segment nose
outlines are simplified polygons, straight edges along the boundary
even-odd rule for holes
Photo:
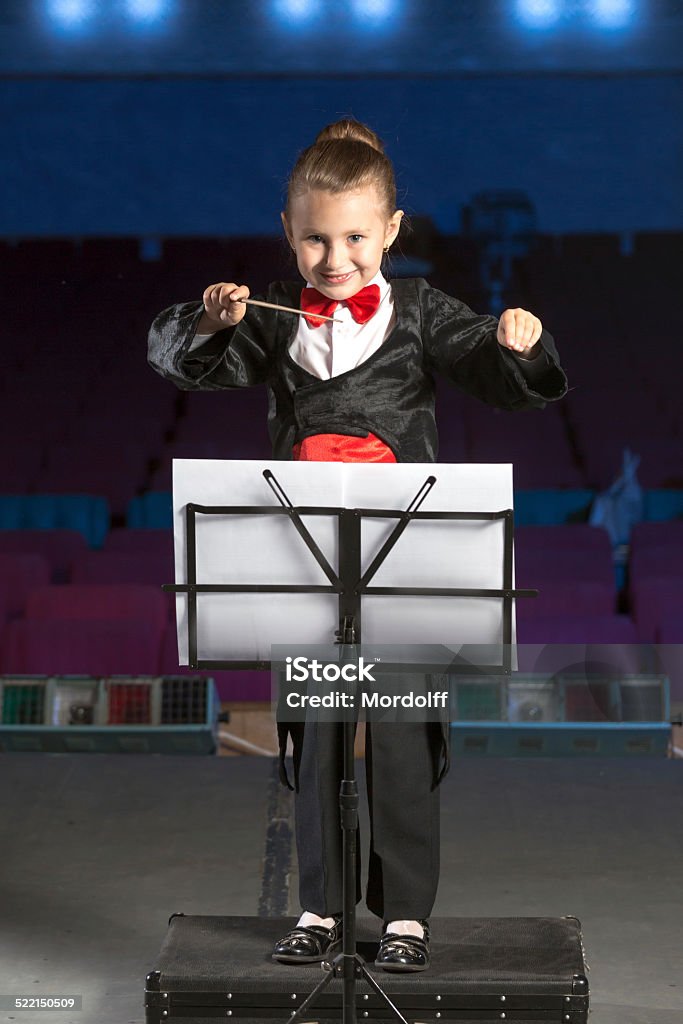
[[[339,244],[330,243],[327,248],[326,255],[326,263],[328,268],[332,272],[342,267],[344,263],[344,258],[342,252],[342,246]]]

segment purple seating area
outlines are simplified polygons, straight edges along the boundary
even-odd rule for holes
[[[101,550],[89,552],[75,562],[72,574],[72,582],[76,584],[118,584],[139,583],[159,587],[159,581],[171,582],[173,577],[173,563],[166,553],[150,551]]]
[[[166,603],[163,596],[156,588],[142,584],[86,584],[72,583],[57,585],[50,584],[32,589],[27,597],[25,613],[26,618],[49,620],[118,620],[146,622],[162,630],[167,617]]]
[[[575,456],[586,486],[602,488],[609,485],[621,469],[621,450],[626,446],[641,456],[639,478],[644,487],[659,488],[683,484],[683,444],[676,448],[682,437],[680,405],[674,385],[680,360],[675,340],[667,323],[673,267],[671,253],[681,246],[675,235],[636,234],[632,255],[621,256],[616,238],[580,236],[541,241],[523,265],[524,279],[533,282],[534,295],[542,297],[546,320],[558,342],[572,387],[563,404]],[[638,302],[629,302],[627,296],[638,295]]]
[[[512,462],[514,483],[517,488],[579,488],[585,486],[580,468],[576,465],[571,448],[568,431],[559,406],[550,406],[543,411],[533,410],[520,415],[491,409],[468,397],[463,406],[467,461],[487,463],[494,462]]]
[[[517,555],[517,570],[519,583],[523,586],[531,585],[533,579],[539,584],[546,582],[563,582],[567,585],[576,582],[594,582],[611,588],[611,593],[615,597],[611,552],[605,552],[602,558],[594,552],[568,548],[548,549],[518,546]]]
[[[32,552],[4,553],[0,551],[0,579],[5,590],[5,605],[6,617],[18,617],[24,613],[30,594],[36,589],[48,584],[50,576],[50,569],[47,561],[42,555]]]
[[[536,598],[519,600],[517,610],[520,638],[524,643],[526,627],[542,629],[544,622],[549,629],[553,621],[576,616],[609,616],[616,612],[617,598],[611,548],[608,536],[603,529],[584,524],[569,524],[553,526],[519,526],[516,531],[516,582],[518,587],[533,587],[540,591]]]
[[[638,633],[632,620],[626,615],[611,614],[602,616],[594,615],[552,616],[519,625],[518,640],[521,644],[584,645],[607,648],[625,646],[638,647]],[[638,661],[631,661],[632,667],[627,671],[638,671]]]
[[[518,660],[520,670],[525,672],[579,675],[591,671],[609,676],[616,674],[636,674],[644,670],[644,663],[635,625],[628,616],[614,614],[603,616],[578,616],[551,618],[520,624],[518,630]],[[683,699],[683,682],[680,672],[671,681],[671,696],[676,699]]]
[[[599,581],[589,580],[557,581],[553,579],[537,580],[532,574],[533,585],[539,592],[538,597],[531,599],[519,599],[517,606],[517,621],[520,625],[543,620],[570,617],[578,614],[584,616],[604,616],[613,614],[615,606],[615,597],[614,586]],[[518,578],[518,586],[525,586]]]
[[[664,644],[683,643],[683,519],[668,522],[644,523],[636,524],[632,533],[628,580],[630,606],[642,641]]]
[[[680,573],[677,577],[659,577],[645,578],[632,587],[631,608],[641,641],[663,643],[679,642],[683,643],[683,578]],[[675,641],[670,638],[676,634],[682,637],[681,641]],[[676,628],[676,622],[681,624]],[[665,640],[665,633],[669,638]]]
[[[256,293],[270,281],[293,273],[278,239],[164,240],[161,262],[141,261],[135,239],[70,242],[25,242],[1,247],[9,271],[0,281],[7,308],[32,310],[31,322],[15,324],[0,387],[0,418],[7,441],[0,453],[0,497],[91,494],[107,500],[112,522],[97,550],[78,532],[41,520],[42,529],[0,528],[0,671],[81,671],[99,663],[99,671],[145,671],[177,673],[172,597],[159,589],[174,578],[171,529],[130,529],[125,526],[130,500],[170,491],[172,458],[258,458],[270,455],[265,391],[182,392],[161,380],[146,364],[146,333],[155,313],[173,303],[199,297],[208,280],[248,280]],[[540,411],[513,413],[492,409],[439,382],[437,390],[441,461],[513,462],[516,490],[601,490],[619,474],[625,445],[642,457],[637,477],[644,488],[683,488],[683,419],[678,392],[679,352],[665,325],[670,286],[669,247],[655,237],[636,238],[632,256],[620,256],[616,238],[540,238],[534,252],[517,264],[508,303],[536,310],[557,340],[572,388],[564,401]],[[524,643],[683,643],[683,519],[638,524],[633,531],[626,590],[617,594],[608,534],[583,522],[516,527],[517,585],[538,587],[539,597],[517,603],[519,639]],[[270,685],[251,674],[216,673],[224,699],[267,699]],[[433,283],[483,311],[485,303],[453,277],[452,263],[435,255]],[[637,289],[641,300],[624,312],[618,297]],[[106,604],[117,589],[130,589],[128,605]],[[35,275],[41,279],[41,302],[35,303]],[[141,604],[130,596],[142,588]],[[656,359],[647,339],[656,339]]]
[[[39,549],[15,552],[0,551],[0,673],[37,674],[138,674],[197,675],[196,670],[178,666],[174,596],[161,591],[161,583],[174,580],[173,543],[170,530],[120,529],[109,533],[101,550],[86,549],[80,534],[63,531],[0,531],[0,539]],[[211,673],[222,699],[266,701],[270,699],[270,673],[215,671]],[[65,545],[60,558],[60,541]]]
[[[59,529],[2,529],[0,533],[0,553],[26,553],[39,556],[45,559],[49,570],[49,581],[56,583],[64,582],[71,578],[72,566],[77,559],[88,551],[86,540],[82,533],[75,530]]]
[[[520,645],[520,666],[527,671],[565,671],[572,660],[579,661],[584,649],[589,645],[591,661],[617,667],[624,672],[637,672],[643,668],[639,645],[641,638],[636,624],[630,616],[619,612],[619,596],[616,590],[611,547],[607,533],[601,528],[578,524],[550,527],[536,526],[520,527],[516,532],[516,582],[518,587],[534,587],[540,591],[535,599],[520,600],[517,605],[517,638]]]
[[[115,552],[148,554],[152,553],[167,557],[171,564],[173,557],[173,538],[171,532],[165,529],[145,528],[125,528],[111,531],[106,537],[102,551]]]
[[[11,623],[6,627],[3,648],[3,672],[8,673],[35,674],[86,674],[91,675],[128,674],[157,674],[161,636],[159,629],[152,622],[139,622],[123,619],[116,620],[40,619],[27,618]]]

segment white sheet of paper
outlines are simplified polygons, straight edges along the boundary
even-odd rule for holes
[[[405,510],[430,475],[437,480],[419,511],[495,511],[513,507],[512,466],[508,464],[374,464],[180,459],[173,462],[173,494],[176,583],[186,583],[185,504],[275,506],[279,505],[262,473],[269,468],[294,505]],[[335,594],[237,594],[198,594],[198,656],[200,660],[270,660],[271,644],[333,644],[338,626],[338,600]],[[196,515],[197,583],[265,583],[327,585],[329,581],[287,516]],[[502,588],[503,521],[414,521],[409,524],[369,586],[433,586]],[[362,640],[374,643],[438,643],[458,650],[462,644],[502,644],[502,600],[495,598],[368,595],[362,599]],[[303,521],[335,571],[338,567],[337,522],[334,516],[305,515]],[[363,572],[397,523],[394,518],[364,519],[362,528]],[[187,597],[177,596],[179,664],[188,665]]]

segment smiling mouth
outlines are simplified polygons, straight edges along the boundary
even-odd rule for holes
[[[332,284],[343,284],[352,277],[355,271],[350,272],[342,275],[338,275],[324,274],[321,275],[327,283]]]

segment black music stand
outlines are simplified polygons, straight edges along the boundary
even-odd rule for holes
[[[406,509],[353,509],[318,506],[295,507],[269,469],[262,473],[278,501],[279,506],[186,505],[186,563],[187,583],[164,585],[166,591],[188,594],[188,664],[195,669],[268,668],[272,662],[260,659],[250,660],[200,659],[197,648],[197,594],[207,593],[332,593],[338,596],[339,625],[334,642],[341,647],[341,659],[352,658],[354,649],[361,641],[361,597],[368,595],[398,595],[502,598],[503,607],[502,665],[477,665],[478,671],[509,675],[512,670],[512,611],[515,598],[536,596],[537,590],[513,588],[513,509],[491,512],[422,512],[418,510],[436,482],[436,476],[430,475]],[[196,557],[196,515],[286,515],[329,580],[329,585],[246,584],[202,584],[197,582]],[[504,521],[503,588],[393,587],[371,587],[371,581],[411,521],[428,520]],[[342,978],[342,1024],[356,1024],[356,980],[362,976],[388,1007],[397,1020],[409,1024],[369,972],[356,950],[356,855],[358,820],[358,794],[354,761],[354,720],[344,717],[344,765],[339,797],[343,840],[343,925],[342,952],[329,963],[327,974],[288,1018],[288,1024],[302,1019],[302,1013],[313,1005],[319,993],[336,977]],[[303,522],[302,515],[334,516],[338,519],[339,569],[336,573]],[[361,528],[364,517],[394,518],[399,520],[366,571],[362,572]]]

